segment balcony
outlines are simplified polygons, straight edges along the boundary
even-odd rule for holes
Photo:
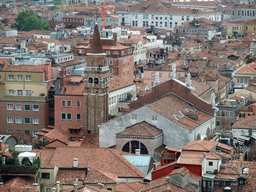
[[[108,71],[109,69],[109,67],[108,66],[100,67],[96,67],[86,66],[84,69],[84,71],[97,71],[101,72],[104,71]]]

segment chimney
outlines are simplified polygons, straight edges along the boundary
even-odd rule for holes
[[[56,192],[60,192],[60,181],[56,181]]]
[[[73,158],[73,168],[77,168],[78,166],[78,158]]]
[[[135,154],[139,156],[140,154],[140,149],[135,149]]]
[[[156,163],[153,163],[153,169],[156,170]]]
[[[161,159],[161,166],[165,165],[164,164],[164,159]]]
[[[0,188],[3,188],[4,182],[0,182]]]
[[[117,44],[117,33],[113,33],[114,45],[115,47]]]
[[[77,192],[77,183],[75,183],[74,186],[74,192]]]
[[[60,86],[61,88],[64,84],[64,82],[65,70],[63,69],[61,69],[60,73],[61,83],[60,81]]]
[[[40,191],[38,183],[34,183],[32,184],[34,189],[36,189],[37,192],[39,192]]]

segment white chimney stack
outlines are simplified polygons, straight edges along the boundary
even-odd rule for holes
[[[136,155],[140,155],[140,149],[135,149],[135,153]]]
[[[78,158],[73,158],[73,168],[77,168],[78,166]]]

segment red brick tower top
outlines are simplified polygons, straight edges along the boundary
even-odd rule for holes
[[[94,28],[94,33],[91,40],[90,41],[90,51],[89,49],[88,53],[105,53],[103,52],[102,43],[100,37],[99,28],[98,30],[98,25],[96,24]]]

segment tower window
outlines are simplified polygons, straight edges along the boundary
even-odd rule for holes
[[[99,84],[99,79],[97,78],[95,78],[94,81],[95,84]]]
[[[88,83],[93,83],[93,78],[91,77],[88,78]]]

